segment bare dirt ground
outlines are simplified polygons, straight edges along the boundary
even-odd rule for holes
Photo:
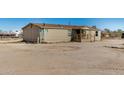
[[[87,74],[91,74],[89,75],[96,74],[102,75],[107,74],[124,74],[124,50],[122,49],[107,48],[106,46],[120,45],[124,43],[124,40],[105,40],[100,42],[95,42],[91,43],[89,42],[75,43],[77,42],[71,43],[67,43],[47,44],[36,44],[12,43],[0,44],[0,74],[4,74],[19,75],[17,74],[36,75],[46,74],[53,75],[71,75],[78,74],[76,75]]]

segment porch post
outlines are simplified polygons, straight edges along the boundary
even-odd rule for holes
[[[80,42],[82,42],[82,30],[80,28]]]

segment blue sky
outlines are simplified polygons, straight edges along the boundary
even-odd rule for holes
[[[19,30],[24,26],[27,24],[32,22],[33,23],[43,23],[58,24],[64,24],[79,25],[95,26],[96,26],[101,29],[108,28],[112,30],[123,29],[124,31],[124,18],[0,18],[0,29],[6,31],[15,30]]]

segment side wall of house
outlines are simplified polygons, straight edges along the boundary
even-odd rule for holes
[[[88,41],[95,41],[95,31],[90,31],[86,30],[86,34],[85,39]]]
[[[101,31],[98,31],[98,36],[95,36],[95,40],[98,41],[102,40],[101,39]]]
[[[71,33],[72,31],[71,30],[61,29],[45,29],[44,32],[44,42],[67,42],[71,41]]]
[[[27,42],[37,42],[39,35],[39,30],[41,29],[35,26],[29,26],[23,29],[23,40]]]
[[[89,41],[100,41],[101,39],[101,31],[98,31],[98,35],[96,37],[96,31],[86,31],[86,35],[85,39],[87,39]]]

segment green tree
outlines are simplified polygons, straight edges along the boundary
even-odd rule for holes
[[[111,32],[111,30],[107,28],[105,28],[104,31],[107,32]]]
[[[122,29],[118,29],[117,32],[123,32],[123,30]]]

